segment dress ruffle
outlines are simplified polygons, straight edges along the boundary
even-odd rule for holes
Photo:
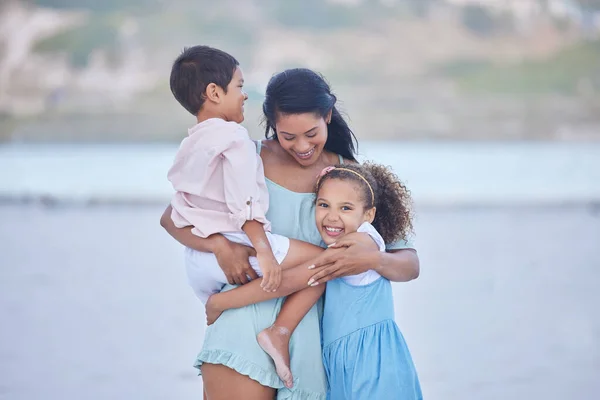
[[[249,377],[262,385],[278,389],[277,400],[326,400],[326,395],[301,389],[295,389],[297,386],[297,381],[295,380],[293,389],[287,389],[277,375],[244,358],[234,353],[222,350],[203,350],[198,355],[194,367],[199,369],[203,363],[216,364],[220,364],[232,369],[241,374]]]

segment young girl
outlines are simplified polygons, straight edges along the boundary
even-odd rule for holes
[[[361,274],[345,277],[328,282],[325,297],[322,332],[323,338],[323,359],[329,382],[329,399],[422,399],[419,381],[408,348],[394,320],[393,298],[390,281],[379,275],[375,269]],[[316,224],[325,244],[332,245],[349,232],[368,232],[383,253],[386,243],[406,236],[412,229],[409,193],[393,173],[384,167],[376,164],[345,164],[323,169],[316,185]],[[292,293],[306,287],[307,280],[315,272],[303,265],[283,271],[283,280],[277,294],[266,293],[252,283],[236,289],[211,296],[206,305],[208,322],[212,323],[225,309],[236,308]],[[297,307],[286,303],[273,325],[260,333],[258,339],[274,360],[278,371],[286,371],[282,379],[289,379],[289,337],[303,316]]]

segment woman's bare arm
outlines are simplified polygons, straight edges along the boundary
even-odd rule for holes
[[[337,242],[336,247],[327,249],[314,265],[315,273],[310,279],[309,283],[324,283],[330,280],[343,276],[355,275],[370,270],[374,270],[391,281],[404,282],[417,278],[419,274],[419,260],[416,251],[409,249],[396,250],[391,252],[381,252],[371,238],[363,233],[352,233]]]
[[[391,281],[398,282],[406,282],[418,278],[420,271],[420,266],[418,254],[414,249],[400,249],[398,250],[392,250],[385,253],[380,253],[380,260],[377,267],[374,270]]]
[[[214,253],[216,249],[226,241],[228,240],[220,234],[215,234],[206,238],[202,238],[192,233],[192,226],[181,228],[176,227],[171,218],[172,208],[170,204],[163,213],[160,219],[160,224],[167,232],[170,235],[176,240],[185,246],[201,252],[207,252]]]

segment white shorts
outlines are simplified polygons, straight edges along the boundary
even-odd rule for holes
[[[220,291],[227,282],[226,276],[220,267],[214,254],[201,252],[186,247],[184,256],[188,282],[194,291],[197,297],[205,304],[209,296]],[[277,261],[281,263],[287,255],[290,245],[290,241],[287,237],[266,232],[266,235]],[[231,241],[252,247],[252,244],[246,234],[242,233],[224,233],[223,235]],[[263,276],[256,257],[249,257],[250,264],[259,276]]]

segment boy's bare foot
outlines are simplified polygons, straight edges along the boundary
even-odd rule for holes
[[[213,295],[208,298],[208,299],[205,305],[206,315],[206,319],[207,325],[211,325],[219,318],[223,311],[217,308],[214,303],[214,295]]]
[[[290,332],[287,328],[274,326],[272,326],[261,331],[257,336],[257,340],[262,349],[272,358],[275,364],[277,374],[284,383],[287,388],[292,388],[293,384],[293,377],[290,368],[290,361],[289,348]]]

